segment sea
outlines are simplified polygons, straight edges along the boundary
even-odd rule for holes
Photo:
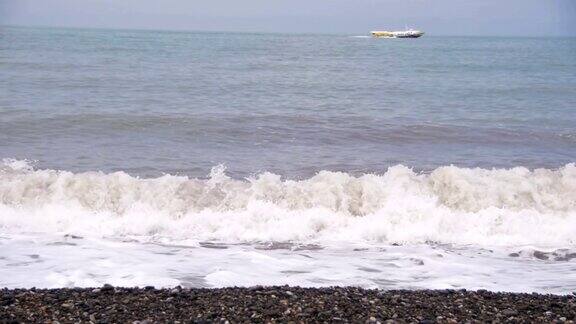
[[[103,285],[173,287],[216,287],[261,285],[342,286],[387,289],[469,289],[566,294],[576,290],[576,38],[443,37],[430,35],[417,39],[375,39],[355,34],[336,35],[41,28],[0,26],[0,287],[17,288],[95,287]]]

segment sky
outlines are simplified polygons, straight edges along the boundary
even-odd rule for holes
[[[432,35],[557,36],[576,36],[576,0],[200,0],[0,0],[0,25],[81,27],[144,29],[218,31],[275,32],[364,34],[371,30],[392,29],[402,29],[406,26],[423,30]]]

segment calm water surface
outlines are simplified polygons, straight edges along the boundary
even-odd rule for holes
[[[520,38],[426,37],[415,40],[389,40],[345,36],[169,32],[23,28],[1,27],[0,32],[0,157],[35,160],[39,167],[76,171],[101,170],[106,172],[120,170],[147,177],[166,173],[205,176],[213,166],[224,163],[232,174],[240,177],[268,170],[289,177],[307,177],[322,169],[360,173],[385,171],[389,166],[401,163],[423,171],[450,164],[467,167],[559,167],[576,159],[576,38]]]

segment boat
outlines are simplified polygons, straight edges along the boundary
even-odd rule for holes
[[[380,38],[418,38],[424,35],[424,32],[417,30],[411,29],[407,29],[403,31],[372,31],[371,34],[373,37]]]

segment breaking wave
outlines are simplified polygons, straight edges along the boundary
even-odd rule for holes
[[[143,179],[121,172],[107,174],[99,172],[76,173],[53,170],[36,170],[25,161],[5,160],[0,165],[0,228],[5,235],[36,232],[73,234],[92,237],[123,237],[145,239],[179,241],[265,242],[270,241],[315,242],[333,242],[438,243],[501,246],[533,245],[561,247],[575,246],[576,238],[576,164],[569,164],[556,170],[546,169],[531,170],[521,167],[510,169],[472,169],[449,166],[440,167],[429,173],[418,173],[402,165],[390,167],[384,174],[367,174],[356,177],[346,173],[323,171],[306,180],[287,180],[276,174],[264,173],[240,181],[227,176],[223,167],[215,167],[206,179],[167,175],[157,178]]]

